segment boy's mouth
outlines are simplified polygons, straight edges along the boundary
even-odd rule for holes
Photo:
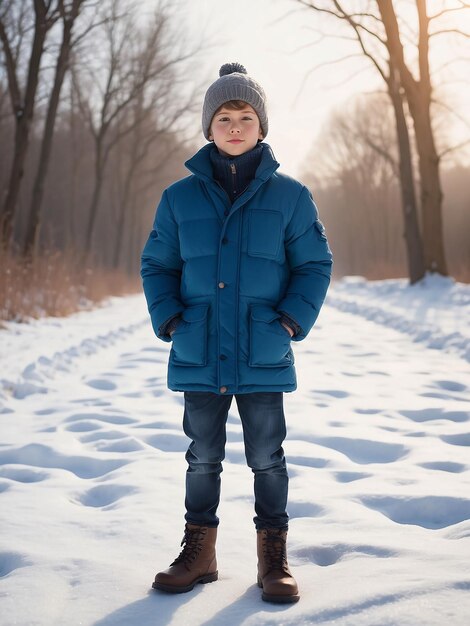
[[[229,140],[229,143],[237,144],[242,143],[243,140],[239,139],[231,139],[233,140]]]

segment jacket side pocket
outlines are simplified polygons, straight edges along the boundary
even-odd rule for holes
[[[293,364],[293,355],[291,347],[291,339],[288,332],[283,328],[280,322],[281,315],[267,305],[252,305],[250,313],[250,344],[249,365],[252,367],[284,367]]]
[[[208,315],[209,304],[202,304],[188,307],[183,311],[181,319],[172,336],[173,343],[171,353],[171,360],[174,365],[183,366],[205,366],[207,363],[207,337]]]

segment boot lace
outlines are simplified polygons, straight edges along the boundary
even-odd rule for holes
[[[269,571],[276,570],[281,570],[287,574],[289,570],[288,569],[286,546],[286,540],[280,533],[274,532],[270,532],[265,535],[264,549],[264,553],[266,561],[266,565]]]
[[[171,566],[182,562],[186,566],[188,566],[194,562],[199,555],[202,549],[203,540],[207,532],[207,528],[191,529],[186,528],[180,545],[183,546],[183,549],[175,560],[171,564]]]

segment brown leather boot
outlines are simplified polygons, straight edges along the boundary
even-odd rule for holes
[[[287,561],[286,544],[287,534],[286,530],[271,528],[273,529],[264,529],[257,531],[258,573],[258,586],[263,589],[262,598],[265,601],[277,603],[293,603],[299,600],[298,588],[297,584],[290,571]]]
[[[217,529],[198,525],[186,524],[184,536],[180,545],[184,546],[180,554],[166,571],[157,573],[152,588],[172,593],[182,593],[190,591],[198,583],[209,583],[218,579],[218,575],[215,548]]]

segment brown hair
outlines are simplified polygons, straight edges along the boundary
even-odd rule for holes
[[[214,114],[215,116],[222,108],[226,108],[230,110],[240,110],[244,109],[247,105],[248,104],[244,101],[240,100],[231,100],[224,103],[218,108]]]

